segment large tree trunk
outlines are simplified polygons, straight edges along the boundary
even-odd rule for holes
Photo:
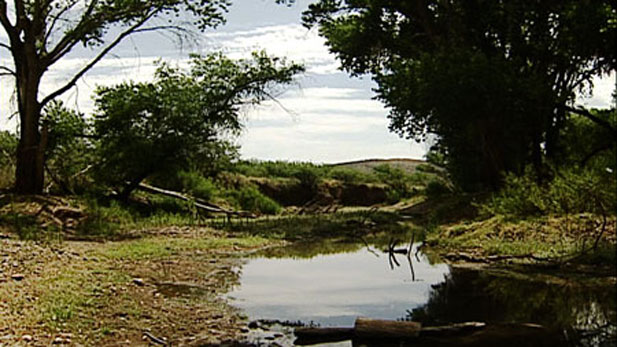
[[[40,68],[34,48],[26,44],[23,48],[22,54],[14,54],[17,76],[16,80],[18,103],[20,119],[20,139],[17,152],[15,191],[21,194],[41,194],[44,186],[44,157],[47,140],[47,132],[39,130],[41,114],[41,107],[38,101],[38,94],[41,77]]]

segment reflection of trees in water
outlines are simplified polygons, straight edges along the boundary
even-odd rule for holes
[[[541,324],[548,327],[568,329],[569,334],[576,334],[576,339],[585,345],[601,345],[600,341],[613,343],[617,335],[617,290],[614,285],[587,284],[583,281],[566,280],[546,281],[546,276],[537,278],[530,276],[517,276],[512,273],[499,274],[467,269],[453,268],[444,283],[433,285],[428,304],[411,310],[406,318],[421,322],[426,325],[439,325],[467,321],[480,321],[489,323],[512,322]]]

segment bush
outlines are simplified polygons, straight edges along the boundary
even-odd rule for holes
[[[281,206],[276,202],[263,194],[256,188],[252,186],[245,186],[237,189],[228,191],[229,197],[236,202],[237,206],[244,210],[256,213],[272,214],[276,214],[281,211]]]
[[[188,172],[182,171],[178,173],[178,177],[183,190],[193,196],[193,197],[202,199],[208,201],[212,200],[216,196],[217,192],[217,188],[214,182],[210,179],[202,176],[198,173],[194,172]]]
[[[450,188],[441,180],[431,180],[427,185],[424,192],[426,196],[430,199],[432,199],[440,197],[446,194],[448,194],[452,192]]]
[[[411,196],[413,192],[412,185],[410,181],[410,175],[407,174],[399,168],[395,168],[389,165],[386,164],[377,166],[373,169],[377,177],[384,183],[390,187],[389,198],[392,202]]]
[[[371,174],[364,173],[358,170],[342,167],[333,167],[329,172],[329,177],[341,181],[345,183],[372,183],[378,180],[376,176]]]
[[[0,189],[11,187],[14,182],[15,162],[16,158],[15,157],[18,141],[17,137],[13,134],[7,131],[0,131]]]
[[[574,168],[560,170],[552,181],[544,185],[539,184],[534,172],[529,167],[522,176],[510,174],[505,177],[505,184],[501,191],[486,203],[480,206],[480,212],[486,215],[510,215],[522,217],[549,214],[581,213],[585,212],[598,213],[615,213],[617,206],[617,181],[612,173]]]

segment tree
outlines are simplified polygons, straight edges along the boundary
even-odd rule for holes
[[[617,130],[608,123],[579,107],[574,107],[577,92],[591,89],[593,77],[605,75],[617,68],[617,5],[610,1],[549,0],[499,1],[483,0],[461,1],[423,0],[405,1],[379,0],[323,0],[310,6],[303,19],[306,25],[318,25],[320,32],[345,69],[354,75],[369,73],[377,83],[376,96],[390,108],[390,129],[405,137],[421,140],[428,134],[437,134],[438,147],[445,154],[447,165],[454,178],[467,190],[494,188],[500,184],[502,172],[521,172],[527,163],[531,163],[542,172],[544,160],[553,160],[559,153],[559,135],[571,112],[577,112],[591,119],[617,139]]]
[[[304,70],[300,65],[287,63],[277,58],[271,58],[262,52],[253,54],[252,59],[234,61],[220,54],[212,54],[205,56],[192,55],[190,69],[186,71],[163,64],[157,69],[154,82],[142,83],[127,82],[113,87],[101,87],[96,92],[95,136],[98,140],[98,152],[103,161],[99,168],[100,177],[104,177],[107,182],[121,189],[120,198],[126,198],[148,176],[157,173],[190,169],[190,164],[209,158],[209,150],[222,147],[217,145],[225,141],[225,135],[236,135],[241,129],[240,112],[243,107],[257,104],[273,96],[279,86],[291,83],[293,76]]]
[[[13,59],[13,66],[0,66],[0,74],[14,76],[20,125],[16,170],[16,191],[20,193],[40,193],[43,189],[45,150],[48,135],[47,129],[40,124],[42,110],[49,102],[73,87],[79,79],[124,39],[133,34],[158,30],[170,30],[180,34],[189,31],[176,22],[180,12],[185,13],[192,19],[192,25],[200,30],[219,25],[224,21],[223,14],[229,5],[229,0],[205,0],[201,1],[179,0],[154,0],[150,1],[136,0],[125,1],[119,0],[15,0],[11,6],[4,0],[0,0],[0,23],[8,38],[8,42],[0,42],[0,48],[9,51]],[[70,78],[66,84],[47,95],[41,96],[39,90],[46,71],[70,52],[78,45],[97,49],[96,55]],[[166,20],[166,24],[150,24],[156,18]]]

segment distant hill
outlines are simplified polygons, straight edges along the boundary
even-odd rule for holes
[[[357,170],[363,172],[370,173],[374,167],[385,164],[402,169],[403,170],[410,173],[414,172],[417,166],[422,164],[426,164],[426,161],[417,159],[401,158],[396,158],[392,159],[370,159],[346,162],[331,164],[331,166],[340,167],[344,167]]]

